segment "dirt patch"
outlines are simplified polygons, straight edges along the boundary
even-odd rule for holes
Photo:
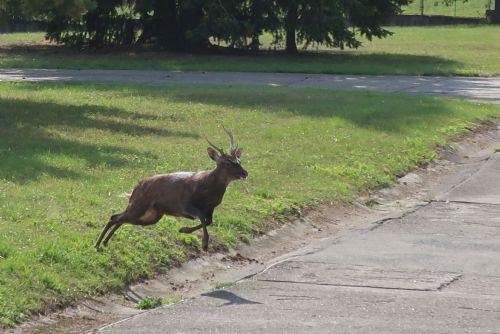
[[[439,194],[444,194],[476,172],[485,158],[500,147],[500,126],[496,123],[484,123],[469,132],[467,136],[459,138],[452,144],[439,150],[440,158],[434,162],[402,177],[391,187],[360,197],[357,202],[338,204],[325,203],[316,209],[305,212],[301,218],[283,225],[251,241],[251,243],[225,253],[220,252],[201,256],[186,263],[154,279],[130,285],[123,294],[106,296],[82,301],[75,305],[44,316],[38,316],[14,329],[10,329],[5,333],[32,333],[36,334],[93,332],[104,325],[145,311],[134,308],[134,303],[147,296],[156,297],[185,299],[213,289],[217,285],[229,282],[235,282],[255,274],[275,263],[307,251],[307,247],[313,247],[325,238],[329,238],[349,229],[354,229],[371,222],[397,216],[419,205],[439,198]]]

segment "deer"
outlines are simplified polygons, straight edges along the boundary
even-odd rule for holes
[[[177,172],[155,175],[139,181],[138,185],[134,188],[125,211],[112,215],[100,234],[95,244],[95,249],[99,252],[101,240],[106,247],[113,234],[124,224],[140,225],[144,226],[156,224],[165,215],[186,218],[191,220],[200,219],[200,224],[193,227],[182,227],[178,232],[183,233],[190,233],[203,228],[202,251],[207,252],[209,237],[207,227],[212,224],[214,210],[221,202],[228,186],[233,180],[245,180],[248,176],[248,172],[242,167],[241,162],[242,149],[238,148],[234,143],[234,136],[232,128],[228,130],[223,126],[224,130],[230,138],[230,150],[228,155],[223,149],[216,146],[203,134],[209,145],[207,149],[208,155],[216,164],[215,169],[195,172]]]

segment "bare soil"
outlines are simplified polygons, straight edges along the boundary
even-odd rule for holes
[[[234,282],[253,275],[276,263],[299,253],[325,238],[330,238],[343,231],[357,228],[367,223],[398,216],[412,208],[435,199],[435,194],[444,193],[466,178],[472,167],[486,155],[500,148],[500,126],[496,123],[489,122],[481,124],[464,136],[456,139],[451,145],[440,149],[440,158],[430,164],[399,178],[393,186],[360,197],[357,202],[340,204],[324,203],[315,209],[304,213],[302,218],[286,223],[262,236],[254,239],[248,244],[226,253],[221,252],[203,255],[151,280],[131,284],[122,294],[112,294],[85,300],[50,314],[37,316],[13,329],[9,329],[6,333],[14,334],[25,333],[41,334],[50,333],[91,333],[104,325],[144,312],[133,307],[136,302],[147,296],[185,299],[213,289],[217,283]]]

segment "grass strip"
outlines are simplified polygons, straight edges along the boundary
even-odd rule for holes
[[[43,42],[43,33],[13,34],[0,34],[0,68],[54,68],[77,69],[137,69],[193,71],[236,71],[357,74],[440,75],[487,76],[500,75],[500,41],[500,26],[490,25],[473,26],[393,27],[387,28],[395,34],[385,39],[363,40],[363,46],[356,50],[334,50],[321,47],[292,56],[281,53],[279,45],[275,53],[271,36],[265,35],[261,37],[262,48],[269,51],[256,55],[200,55],[137,51],[108,51],[80,53],[61,46],[49,45]]]
[[[226,146],[227,138],[220,125],[234,128],[237,141],[244,149],[243,164],[250,174],[248,181],[231,184],[221,206],[215,211],[214,224],[210,229],[212,250],[233,247],[274,226],[272,221],[288,219],[302,208],[328,201],[336,202],[352,200],[361,193],[390,185],[396,176],[434,159],[436,146],[445,144],[449,137],[463,132],[475,122],[500,115],[500,106],[436,98],[357,91],[338,91],[276,87],[154,86],[0,83],[0,324],[11,325],[24,319],[28,314],[49,309],[84,297],[122,289],[129,282],[166,271],[173,265],[199,253],[200,234],[184,235],[177,232],[180,227],[193,222],[166,217],[157,225],[148,227],[126,226],[119,230],[107,248],[97,254],[92,245],[110,215],[122,210],[127,204],[126,192],[130,192],[139,179],[156,173],[213,168],[200,128],[216,143]]]

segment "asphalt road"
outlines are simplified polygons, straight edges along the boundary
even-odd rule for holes
[[[32,82],[51,81],[79,82],[116,83],[147,84],[187,84],[244,85],[263,86],[309,87],[331,89],[362,89],[389,92],[397,92],[414,94],[433,95],[443,97],[463,98],[500,103],[500,77],[483,78],[471,77],[442,77],[420,76],[380,76],[280,73],[224,72],[141,71],[135,70],[73,70],[51,69],[0,69],[0,81],[28,81]]]

